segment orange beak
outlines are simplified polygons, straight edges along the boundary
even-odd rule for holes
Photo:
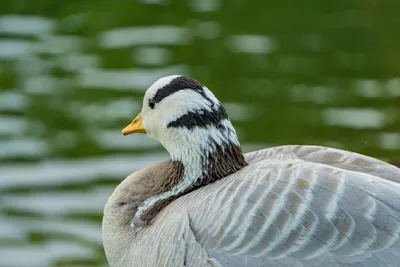
[[[142,116],[142,112],[140,112],[136,118],[127,126],[122,130],[122,134],[125,135],[127,135],[137,133],[142,133],[146,134],[147,133],[143,126]]]

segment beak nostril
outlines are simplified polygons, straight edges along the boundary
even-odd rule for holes
[[[141,112],[131,123],[122,130],[122,133],[125,135],[127,135],[135,133],[146,133],[146,132],[142,124],[141,116]]]

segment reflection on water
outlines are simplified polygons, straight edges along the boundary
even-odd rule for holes
[[[115,49],[135,46],[136,45],[185,45],[189,43],[189,37],[190,37],[188,29],[172,26],[153,26],[151,27],[137,27],[118,29],[114,29],[103,33],[100,38],[100,47],[107,49]]]
[[[290,8],[285,4],[277,3],[234,1],[230,4],[212,0],[181,1],[181,6],[162,0],[123,1],[116,4],[105,1],[92,6],[89,0],[78,5],[63,1],[55,8],[40,0],[43,14],[32,15],[37,8],[22,0],[2,10],[10,15],[0,15],[0,267],[44,266],[107,266],[101,243],[101,215],[105,203],[118,182],[131,172],[169,157],[160,145],[146,136],[122,137],[120,130],[140,111],[143,93],[150,84],[161,76],[178,73],[194,76],[208,85],[223,102],[236,128],[245,151],[281,144],[318,144],[353,150],[387,160],[400,158],[400,84],[398,23],[379,27],[394,29],[393,33],[365,23],[371,14],[360,7],[348,12],[346,3],[337,2],[336,7],[318,9],[322,2],[310,0],[304,5],[307,9]],[[397,15],[389,12],[383,0],[382,7],[373,15],[395,21]]]
[[[273,42],[268,38],[263,36],[245,35],[235,35],[227,38],[227,43],[231,50],[236,53],[260,54],[272,53],[273,48]]]
[[[124,90],[130,92],[135,91],[131,88],[137,88],[141,91],[145,91],[148,87],[149,84],[151,84],[160,77],[166,76],[172,73],[187,73],[187,66],[181,65],[177,66],[163,67],[149,70],[150,69],[112,70],[88,69],[82,71],[78,80],[78,86],[89,88],[109,90],[111,88],[118,90]]]

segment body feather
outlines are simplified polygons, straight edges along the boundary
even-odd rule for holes
[[[301,267],[322,266],[326,267],[341,266],[381,266],[392,267],[399,266],[400,258],[400,169],[378,160],[354,153],[330,148],[311,146],[282,146],[245,154],[245,158],[249,165],[241,170],[213,183],[181,197],[170,204],[155,217],[150,225],[136,232],[125,230],[120,234],[113,231],[104,231],[104,239],[111,239],[109,234],[113,233],[123,245],[120,255],[108,255],[108,259],[115,258],[112,266],[151,266],[180,266],[272,266]],[[114,247],[107,251],[116,251]]]

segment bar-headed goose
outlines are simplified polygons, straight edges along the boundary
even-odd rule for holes
[[[108,261],[112,267],[153,266],[320,266],[326,267],[339,266],[400,266],[400,169],[384,162],[362,155],[332,148],[313,146],[283,146],[261,150],[243,155],[237,136],[224,108],[217,99],[204,85],[193,79],[182,76],[168,76],[158,80],[146,91],[141,113],[123,130],[123,134],[144,133],[160,142],[170,154],[171,159],[138,171],[127,177],[115,190],[105,206],[103,224],[103,241]]]

